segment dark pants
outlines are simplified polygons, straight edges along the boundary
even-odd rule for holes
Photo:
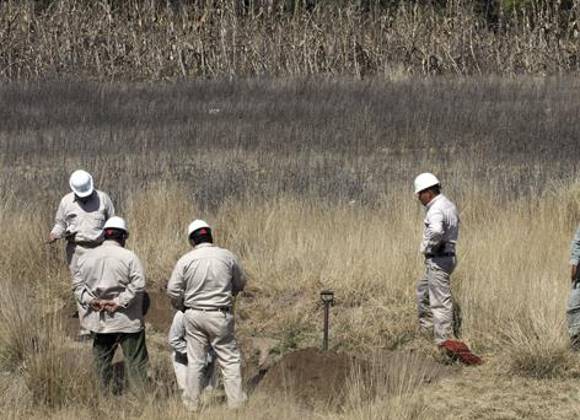
[[[112,360],[117,346],[120,345],[123,352],[125,363],[125,376],[128,380],[130,385],[134,391],[138,391],[143,390],[147,377],[148,352],[146,347],[145,330],[135,333],[119,333],[95,334],[93,344],[93,352],[97,373],[100,377],[103,385],[106,389],[111,389],[113,377],[113,371]]]

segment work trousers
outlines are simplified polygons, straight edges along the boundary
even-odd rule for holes
[[[66,257],[66,261],[72,276],[74,278],[78,260],[82,256],[89,250],[99,245],[95,242],[94,246],[83,246],[76,244],[73,242],[68,242],[65,249]],[[79,321],[80,322],[83,318],[87,311],[79,302],[76,302],[77,309]],[[81,326],[79,334],[81,336],[86,336],[90,335],[90,332]]]
[[[234,334],[234,319],[232,314],[218,311],[207,312],[188,309],[184,315],[186,334],[188,364],[186,381],[187,385],[184,395],[184,402],[189,409],[195,411],[199,409],[199,402],[201,391],[203,387],[204,368],[206,363],[206,357],[210,344],[215,352],[221,372],[229,408],[238,408],[248,399],[242,389],[241,366],[241,357]]]
[[[147,377],[148,353],[146,345],[145,329],[135,333],[119,333],[95,334],[93,344],[93,353],[95,361],[95,367],[104,388],[111,389],[113,377],[113,369],[112,362],[116,348],[119,344],[122,348],[124,359],[124,367],[125,377],[134,391],[138,392],[142,391],[146,383]]]
[[[454,270],[456,265],[456,261],[455,257],[437,257],[425,259],[425,272],[422,278],[417,282],[416,292],[419,322],[420,328],[429,332],[433,331],[434,335],[435,343],[439,344],[448,339],[453,338],[453,304],[450,281],[450,276]]]
[[[215,353],[210,349],[206,356],[206,361],[203,372],[201,389],[210,391],[216,389],[219,383],[218,371],[215,366],[216,362]],[[172,357],[172,361],[178,387],[182,394],[185,392],[186,387],[187,369],[188,363],[186,354],[182,354],[177,352],[173,352]]]

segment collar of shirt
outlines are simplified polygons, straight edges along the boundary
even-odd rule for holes
[[[85,198],[84,200],[73,193],[73,202],[77,202],[83,204],[93,200],[96,195],[96,190],[93,190],[93,192],[90,196],[86,197]]]
[[[203,243],[201,243],[195,246],[194,249],[198,249],[208,247],[213,247],[214,245],[213,243],[205,242]]]
[[[428,211],[437,201],[438,201],[443,198],[443,194],[440,194],[435,197],[425,206]]]
[[[114,246],[121,247],[121,246],[117,241],[110,239],[106,240],[102,243],[102,246]]]

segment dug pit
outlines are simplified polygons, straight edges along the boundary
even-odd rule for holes
[[[385,396],[399,394],[433,382],[454,372],[454,368],[442,365],[419,353],[387,352],[364,357],[337,352],[324,352],[313,348],[309,348],[286,354],[268,370],[256,388],[256,392],[269,394],[281,394],[307,406],[331,406],[340,407],[345,403],[349,392],[363,392],[365,398],[370,400],[378,396]]]

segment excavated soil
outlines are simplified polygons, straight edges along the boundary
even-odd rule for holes
[[[373,360],[337,352],[323,352],[317,349],[309,348],[287,354],[267,371],[255,391],[270,394],[281,394],[289,396],[298,402],[310,406],[314,405],[335,406],[340,407],[345,401],[346,395],[356,382],[364,386],[367,398],[372,399],[378,392],[385,393],[401,392],[402,384],[407,388],[415,388],[435,381],[454,372],[455,368],[443,366],[427,357],[412,353],[390,352],[373,356]]]
[[[312,348],[292,352],[286,355],[267,372],[257,388],[257,392],[276,393],[282,393],[291,396],[297,400],[309,404],[319,402],[332,404],[342,399],[346,389],[346,382],[357,366],[363,371],[368,371],[369,367],[367,363],[345,353],[323,352]]]
[[[145,322],[150,325],[156,330],[160,332],[167,333],[171,325],[175,311],[172,307],[169,299],[163,290],[149,290],[148,292],[150,299],[150,305],[145,316]]]

